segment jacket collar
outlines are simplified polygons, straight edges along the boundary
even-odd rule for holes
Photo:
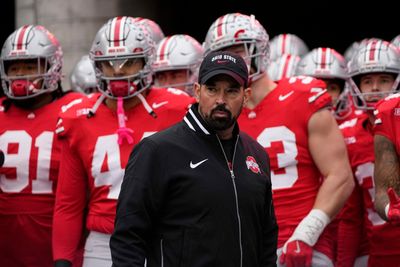
[[[208,124],[207,124],[199,113],[198,110],[198,103],[194,103],[191,107],[186,114],[183,120],[190,129],[195,132],[204,135],[214,135],[216,134],[215,130],[211,129]],[[236,121],[233,131],[233,136],[235,136],[240,133],[239,132],[239,128],[237,123]]]

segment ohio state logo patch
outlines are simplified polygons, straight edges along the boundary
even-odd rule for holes
[[[254,158],[255,157],[249,156],[247,156],[246,160],[246,164],[248,169],[255,173],[260,173],[260,169],[259,166]]]

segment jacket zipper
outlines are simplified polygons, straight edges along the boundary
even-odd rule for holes
[[[163,251],[163,239],[161,239],[160,242],[160,255],[161,253],[160,257],[161,259],[160,258],[161,263],[161,267],[164,267]]]
[[[235,143],[232,161],[231,167],[229,164],[229,161],[227,157],[222,144],[217,134],[216,136],[224,156],[229,171],[231,176],[231,178],[233,185],[235,197],[236,210],[236,214],[238,222],[239,243],[240,253],[240,267],[242,267],[243,257],[242,240],[241,225],[241,221],[239,211],[238,200],[236,184],[235,179],[235,175],[233,171],[234,162],[235,158],[236,150],[239,138],[239,135],[237,135],[236,141]]]

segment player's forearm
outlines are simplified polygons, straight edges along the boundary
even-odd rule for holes
[[[314,206],[315,209],[319,209],[325,212],[331,219],[335,217],[351,194],[353,190],[354,186],[354,180],[350,169],[345,168],[341,170],[327,176],[321,186],[318,193]]]
[[[374,138],[375,160],[374,174],[375,190],[375,200],[374,204],[376,210],[381,217],[386,220],[386,216],[385,209],[389,201],[387,194],[387,189],[391,187],[398,192],[400,188],[399,166],[399,162],[396,150],[392,142],[384,136],[376,135]]]
[[[78,248],[82,237],[83,229],[83,212],[79,212],[74,214],[66,214],[56,210],[53,221],[53,237],[52,241],[53,245],[53,256],[54,260],[64,259],[72,262],[76,256],[78,252]]]

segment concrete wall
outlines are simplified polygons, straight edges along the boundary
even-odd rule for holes
[[[151,7],[156,0],[148,0],[144,1],[132,0],[16,0],[16,28],[26,24],[39,24],[44,26],[52,32],[59,40],[62,46],[64,54],[64,63],[63,72],[65,76],[63,80],[63,88],[65,90],[70,88],[69,76],[72,69],[82,55],[87,54],[97,31],[109,18],[120,15],[124,15],[148,17],[154,17],[154,12]]]

